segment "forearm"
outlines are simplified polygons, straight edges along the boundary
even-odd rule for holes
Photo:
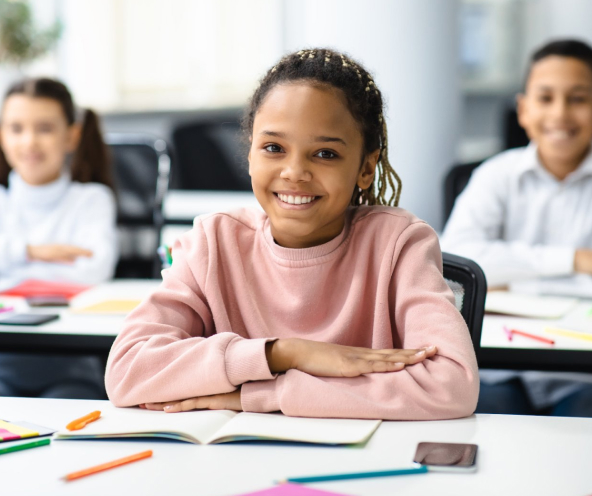
[[[392,420],[432,420],[464,417],[473,413],[476,405],[479,384],[476,366],[460,363],[441,356],[437,356],[397,372],[369,374],[353,378],[326,378],[317,377],[292,369],[274,381],[244,384],[240,397],[244,411],[268,411],[281,410],[284,414],[292,416],[350,418],[378,418]]]

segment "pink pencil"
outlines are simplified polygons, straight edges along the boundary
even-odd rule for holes
[[[512,341],[513,337],[512,331],[506,326],[503,326],[503,329],[508,339],[508,341]]]

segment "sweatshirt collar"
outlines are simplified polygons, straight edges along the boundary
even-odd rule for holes
[[[263,228],[265,242],[271,252],[278,261],[293,262],[305,262],[304,265],[309,265],[307,262],[321,263],[337,255],[347,243],[351,228],[351,222],[354,209],[350,206],[346,212],[346,217],[344,227],[340,234],[331,240],[323,244],[308,248],[288,248],[278,245],[273,238],[269,219],[270,218],[266,217]]]
[[[25,182],[15,171],[11,171],[8,179],[9,193],[11,197],[16,203],[36,208],[47,207],[54,205],[62,200],[71,182],[70,175],[65,172],[61,174],[59,178],[52,182],[42,185],[31,185]]]

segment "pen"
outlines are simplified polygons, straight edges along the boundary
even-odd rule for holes
[[[512,341],[513,337],[512,331],[506,326],[503,326],[503,329],[507,337],[508,341]]]
[[[153,453],[152,449],[136,454],[99,465],[92,467],[68,474],[63,478],[69,481],[90,475],[113,468],[137,461],[151,457]]]
[[[67,424],[66,428],[71,431],[73,430],[77,430],[81,429],[87,425],[87,424],[96,420],[100,417],[101,413],[100,411],[94,411],[89,414],[78,419],[74,420],[68,424]]]
[[[545,328],[545,332],[556,335],[568,337],[576,339],[581,339],[587,341],[592,341],[592,334],[584,332],[578,331],[569,330],[557,328]]]
[[[50,445],[51,440],[48,438],[43,439],[26,443],[23,443],[0,449],[0,455],[17,451],[29,449],[46,445]]]
[[[329,481],[353,479],[370,478],[390,476],[409,475],[427,473],[428,471],[428,467],[423,465],[419,467],[368,472],[347,473],[315,476],[303,477],[292,477],[278,482],[283,483],[288,482],[301,483],[307,483]]]
[[[532,339],[552,345],[555,344],[555,341],[544,337],[538,336],[533,334],[518,330],[514,329],[511,329],[511,334],[515,334]]]
[[[8,307],[0,306],[0,313],[9,312],[13,311],[14,309],[14,307]]]
[[[157,248],[157,252],[161,261],[163,268],[167,268],[171,266],[170,257],[167,247],[163,245]]]

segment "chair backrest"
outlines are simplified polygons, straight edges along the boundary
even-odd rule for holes
[[[516,109],[512,107],[505,110],[503,118],[503,145],[504,149],[509,149],[519,147],[527,146],[529,142],[529,139],[524,129],[519,125]]]
[[[443,274],[446,281],[454,293],[456,306],[462,315],[466,322],[470,332],[473,345],[477,354],[480,348],[480,344],[487,287],[486,279],[482,269],[478,264],[469,259],[447,253],[443,253]]]
[[[463,164],[457,164],[453,165],[445,176],[444,185],[444,202],[443,225],[445,225],[452,211],[457,197],[464,189],[468,183],[472,173],[483,161],[479,161]]]
[[[171,189],[206,190],[251,191],[251,183],[248,173],[247,150],[242,140],[240,123],[241,111],[237,110],[222,110],[218,112],[208,113],[193,122],[185,123],[178,126],[173,130],[172,139],[175,150],[175,166],[172,176]]]
[[[117,220],[119,233],[120,259],[116,272],[116,277],[154,277],[157,264],[156,250],[163,221],[162,208],[163,199],[168,188],[171,161],[166,142],[162,139],[142,134],[118,133],[109,133],[105,137],[111,151],[118,206]]]

